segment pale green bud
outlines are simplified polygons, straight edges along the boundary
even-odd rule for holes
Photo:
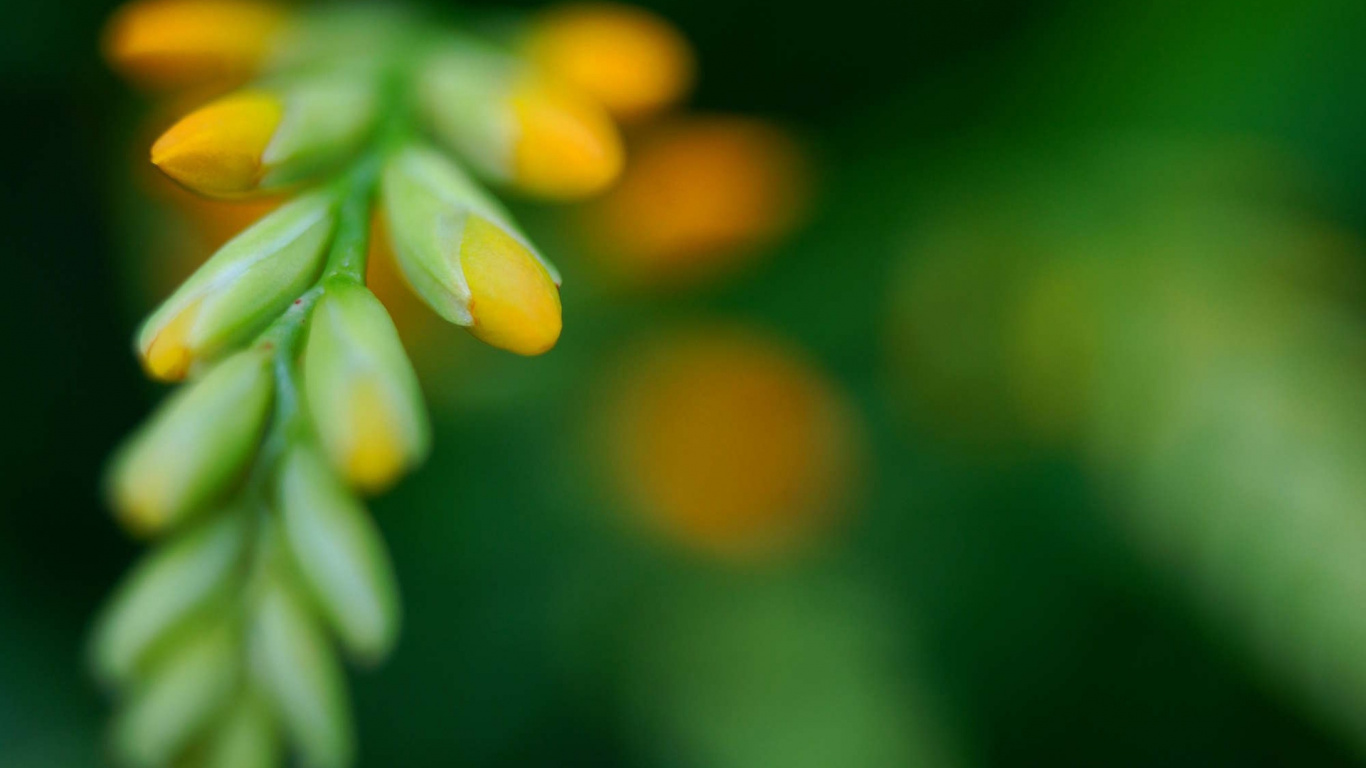
[[[121,762],[131,766],[154,768],[168,765],[226,707],[239,680],[241,655],[240,639],[226,624],[218,623],[186,638],[133,694],[113,726],[113,747]]]
[[[268,188],[291,184],[331,168],[355,155],[376,123],[377,97],[374,74],[363,71],[342,70],[283,84],[276,89],[284,105],[282,118],[262,156],[263,171],[260,187]]]
[[[358,659],[374,663],[388,654],[396,639],[401,618],[396,581],[382,538],[368,513],[339,480],[315,448],[303,444],[292,449],[283,460],[278,483],[278,506],[282,517],[285,540],[312,595],[347,650]]]
[[[282,747],[273,716],[267,704],[249,688],[232,705],[203,751],[202,768],[274,768],[281,764]]]
[[[343,670],[324,633],[287,585],[277,579],[266,584],[256,605],[251,633],[250,657],[253,680],[267,695],[299,754],[302,765],[312,768],[347,768],[354,760],[355,740]]]
[[[147,424],[143,426],[115,456],[108,481],[113,504],[125,526],[137,532],[149,534],[166,530],[214,501],[243,475],[261,440],[272,400],[273,380],[269,366],[271,355],[267,349],[251,349],[224,360],[200,380],[171,395]]]
[[[184,378],[195,364],[222,356],[259,333],[312,284],[322,269],[325,253],[335,225],[336,195],[319,191],[293,201],[272,212],[227,243],[194,274],[142,325],[135,345],[146,371],[157,379],[171,381]]]
[[[522,354],[539,354],[554,345],[562,328],[557,273],[513,223],[507,212],[448,159],[432,149],[412,146],[391,157],[383,172],[382,195],[392,245],[401,271],[415,292],[445,319],[468,328],[476,336],[493,345]]]
[[[331,279],[312,313],[304,357],[304,378],[308,405],[323,446],[334,467],[351,485],[367,493],[380,492],[425,458],[430,441],[427,415],[416,376],[393,323],[380,301],[367,288],[347,279]]]
[[[107,606],[96,627],[91,648],[93,665],[98,677],[108,684],[126,685],[144,664],[155,647],[176,629],[202,612],[229,589],[232,575],[241,568],[245,546],[245,522],[239,510],[232,510],[185,534],[144,558],[124,580]]]

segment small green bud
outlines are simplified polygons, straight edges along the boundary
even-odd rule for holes
[[[430,149],[413,146],[391,157],[383,173],[382,194],[393,249],[402,273],[418,295],[445,319],[465,327],[487,343],[522,354],[539,354],[553,346],[561,331],[561,312],[558,289],[559,275],[515,226],[507,212],[443,155]]]
[[[205,768],[274,768],[281,764],[281,744],[271,711],[265,702],[254,692],[249,689],[240,695],[222,720],[216,732],[205,747],[201,765]]]
[[[396,640],[400,619],[396,580],[381,536],[368,513],[340,482],[320,454],[310,446],[293,447],[284,459],[279,478],[278,497],[286,542],[315,600],[349,652],[360,660],[376,662],[388,654]]]
[[[382,491],[425,457],[430,443],[427,415],[416,376],[403,348],[394,324],[379,300],[366,288],[349,280],[331,280],[313,311],[304,356],[304,378],[308,405],[324,449],[335,468],[355,487],[367,493]]]
[[[163,531],[199,511],[219,497],[245,471],[261,439],[272,398],[274,382],[269,369],[270,353],[265,349],[252,349],[238,354],[217,365],[204,378],[173,394],[143,428],[116,455],[110,474],[111,500],[126,528],[148,535]]]
[[[241,667],[239,637],[221,622],[189,637],[156,668],[145,684],[135,691],[113,726],[113,748],[122,761],[131,766],[157,768],[167,765],[197,736],[204,730],[229,702],[238,681]]]
[[[257,602],[252,626],[250,656],[253,681],[267,694],[300,756],[302,764],[311,768],[346,768],[354,761],[355,741],[343,671],[323,632],[288,586],[277,578],[266,585]]]
[[[144,558],[123,581],[97,624],[91,649],[94,669],[101,680],[112,685],[127,685],[160,641],[213,602],[214,596],[224,592],[230,576],[241,566],[245,542],[245,522],[238,510],[231,510],[199,526]]]
[[[355,155],[375,124],[377,102],[374,76],[368,72],[343,70],[284,83],[275,89],[284,105],[283,116],[262,156],[261,189],[277,187],[294,183],[335,167],[340,163]]]
[[[145,369],[156,379],[172,381],[184,378],[195,364],[220,357],[260,332],[310,286],[322,269],[326,249],[334,229],[336,201],[332,193],[317,192],[294,200],[261,219],[222,247],[145,322],[139,332],[136,347]]]

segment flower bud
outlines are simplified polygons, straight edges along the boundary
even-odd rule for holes
[[[272,713],[264,700],[252,691],[246,690],[238,697],[205,747],[203,753],[202,768],[274,768],[281,764],[281,744]]]
[[[240,566],[245,549],[244,520],[236,511],[229,511],[144,558],[120,586],[97,625],[92,646],[93,665],[99,678],[110,684],[126,684],[143,664],[156,644],[191,617],[212,603],[214,596],[223,592],[231,574]]]
[[[435,151],[410,147],[392,158],[384,170],[382,195],[392,245],[405,279],[439,315],[468,329],[485,343],[523,355],[537,355],[554,347],[562,328],[557,274],[512,224],[507,213],[467,178],[455,165]]]
[[[112,66],[130,79],[152,87],[185,86],[218,78],[237,78],[250,74],[267,57],[285,23],[285,13],[279,5],[251,0],[140,0],[121,7],[110,20],[105,32],[104,51]]]
[[[348,651],[360,660],[377,661],[388,654],[398,634],[399,612],[396,581],[381,536],[369,515],[356,498],[348,492],[314,448],[300,445],[287,453],[280,471],[277,499],[283,522],[285,540],[312,595]]]
[[[202,732],[227,705],[239,678],[241,667],[239,638],[222,622],[203,628],[189,637],[165,659],[144,685],[135,692],[113,727],[114,747],[123,764],[151,768],[167,765]]]
[[[158,138],[151,148],[151,162],[173,179],[191,190],[215,197],[232,197],[292,184],[334,166],[354,154],[374,124],[376,109],[373,80],[363,73],[341,72],[236,92],[212,102],[184,117]]]
[[[555,77],[599,102],[614,116],[624,120],[640,120],[680,101],[692,85],[695,66],[693,54],[686,40],[670,23],[648,11],[632,6],[593,2],[560,5],[538,15],[532,22],[522,45],[527,57],[544,72]]]
[[[529,71],[510,58],[465,46],[446,49],[426,62],[420,76],[418,103],[432,129],[484,177],[535,196],[562,199],[580,198],[603,190],[618,176],[623,164],[623,147],[615,125],[602,107],[575,91]]]
[[[307,401],[324,448],[334,467],[354,486],[369,494],[386,489],[403,473],[423,460],[429,447],[428,421],[417,379],[392,320],[379,300],[367,288],[348,280],[332,280],[312,312],[304,359],[304,372]]]
[[[115,459],[110,476],[111,499],[125,526],[144,534],[160,532],[200,510],[222,494],[247,468],[263,433],[273,393],[273,381],[269,367],[270,354],[263,350],[250,350],[225,360],[199,381],[172,395],[148,424],[135,434]]]
[[[269,214],[222,247],[145,322],[138,335],[137,348],[146,371],[159,380],[178,380],[186,376],[194,363],[215,358],[249,340],[273,320],[315,280],[322,267],[335,222],[335,200],[331,194],[315,193],[291,202]]]
[[[300,755],[301,764],[317,768],[344,768],[352,764],[355,750],[355,736],[350,716],[345,678],[337,658],[317,624],[278,574],[265,588],[255,608],[250,637],[250,659],[253,682],[266,693]]]

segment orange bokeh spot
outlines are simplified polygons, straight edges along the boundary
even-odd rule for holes
[[[809,192],[809,175],[805,155],[793,139],[777,128],[757,120],[732,117],[687,118],[655,127],[638,137],[630,148],[628,165],[619,183],[589,211],[589,228],[606,269],[628,280],[647,283],[686,282],[712,277],[750,261],[761,248],[789,231],[801,218]]]
[[[614,484],[634,509],[675,540],[710,554],[746,560],[793,551],[827,528],[847,504],[858,457],[857,431],[846,403],[822,373],[779,342],[748,332],[720,329],[657,342],[630,361],[608,408],[607,434]]]

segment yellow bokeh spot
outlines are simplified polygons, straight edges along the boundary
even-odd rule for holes
[[[262,175],[262,157],[283,116],[283,106],[277,98],[263,92],[245,91],[219,99],[184,117],[163,134],[151,147],[151,161],[167,175],[194,191],[217,196],[230,196],[244,194],[256,188]]]
[[[693,84],[695,61],[687,41],[665,20],[641,8],[605,3],[586,3],[561,6],[541,15],[533,24],[525,44],[527,55],[538,67],[598,101],[615,116],[625,120],[639,120],[681,100]]]
[[[561,307],[558,288],[543,264],[522,244],[497,225],[479,216],[471,215],[466,222],[459,252],[460,265],[470,290],[469,309],[473,318],[470,333],[490,345],[523,355],[538,355],[551,349],[558,339],[562,328]]]
[[[566,199],[588,196],[603,190],[617,178],[623,165],[623,149],[620,136],[614,124],[601,107],[565,89],[556,87],[530,77],[515,88],[509,98],[516,130],[513,143],[512,180],[522,190],[542,197]]]
[[[124,527],[135,535],[146,536],[155,533],[164,527],[169,516],[167,477],[159,473],[140,472],[135,474],[126,473],[116,478],[112,490],[113,504]]]
[[[370,494],[385,490],[401,475],[405,467],[405,453],[383,393],[378,383],[368,376],[357,377],[353,386],[348,414],[351,420],[344,464],[348,480],[361,491]]]
[[[220,78],[239,78],[252,72],[265,57],[284,22],[285,14],[280,8],[271,4],[246,0],[144,0],[123,6],[111,19],[106,29],[104,41],[105,54],[113,67],[131,79],[151,87],[177,87]]]
[[[194,361],[194,355],[188,338],[193,328],[201,307],[202,299],[190,303],[165,324],[142,353],[142,363],[147,373],[157,380],[171,382],[184,379]]]
[[[748,262],[762,247],[792,229],[801,218],[808,197],[809,175],[803,151],[784,131],[757,120],[727,117],[689,118],[651,128],[632,147],[631,160],[619,184],[590,210],[589,226],[598,245],[597,252],[609,271],[634,282],[676,285],[711,277]]]
[[[704,330],[679,338],[654,340],[646,351],[630,360],[611,391],[606,426],[613,479],[632,509],[644,515],[650,525],[678,542],[709,554],[746,559],[792,552],[826,529],[847,504],[859,456],[857,432],[848,407],[822,373],[782,344],[749,332]]]

